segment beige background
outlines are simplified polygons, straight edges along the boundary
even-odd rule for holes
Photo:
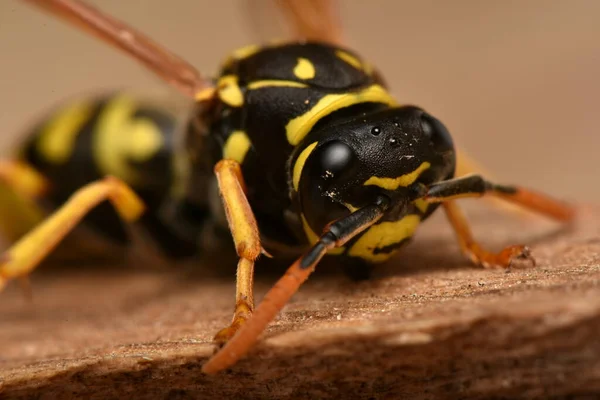
[[[352,46],[380,67],[399,100],[424,107],[444,121],[461,144],[504,181],[521,183],[562,196],[587,200],[600,200],[598,156],[600,137],[598,133],[598,114],[600,87],[600,0],[576,0],[481,1],[477,0],[435,1],[368,1],[349,0],[341,2],[341,14]],[[62,99],[86,92],[123,87],[178,96],[138,65],[115,51],[13,0],[0,0],[0,145],[4,149],[15,142],[24,129],[51,105]],[[229,50],[256,41],[239,1],[159,0],[95,0],[103,9],[139,28],[187,59],[210,75]]]

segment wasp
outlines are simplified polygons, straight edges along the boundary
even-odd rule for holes
[[[123,236],[123,222],[139,221],[166,252],[188,254],[199,252],[198,238],[206,224],[224,221],[231,233],[239,261],[237,267],[236,300],[232,323],[214,336],[219,351],[203,366],[204,373],[216,373],[229,367],[248,352],[271,321],[326,255],[335,256],[353,278],[366,279],[373,265],[387,260],[411,238],[421,223],[440,207],[445,211],[464,254],[483,267],[508,268],[518,259],[534,261],[525,245],[510,246],[498,253],[487,251],[474,239],[457,199],[490,195],[565,222],[572,220],[575,212],[569,205],[520,186],[496,184],[477,174],[456,177],[457,153],[451,134],[442,122],[420,107],[398,103],[373,65],[342,43],[340,30],[334,19],[332,2],[296,1],[279,2],[301,40],[242,48],[231,53],[215,79],[207,79],[186,62],[127,25],[78,0],[25,0],[123,50],[196,103],[180,147],[170,117],[120,96],[69,106],[44,123],[25,147],[20,159],[3,164],[0,175],[19,192],[35,197],[46,193],[56,210],[6,251],[0,265],[0,283],[27,276],[58,242],[82,220],[113,238]],[[256,307],[253,298],[253,266],[260,255],[276,256],[289,251],[301,251],[296,260]],[[185,163],[185,168],[174,168],[174,160]],[[216,192],[222,201],[212,201]]]

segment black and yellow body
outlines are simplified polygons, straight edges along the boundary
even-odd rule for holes
[[[267,47],[252,46],[235,51],[226,61],[217,80],[217,97],[188,127],[187,149],[182,149],[175,116],[156,107],[150,107],[127,95],[118,94],[70,103],[57,110],[37,126],[21,151],[20,159],[40,173],[51,185],[42,202],[52,208],[61,207],[78,188],[107,176],[115,176],[129,185],[148,207],[139,224],[168,256],[193,255],[197,250],[203,223],[219,221],[220,203],[210,199],[214,165],[223,158],[239,162],[247,186],[246,195],[257,221],[263,247],[270,253],[301,250],[314,243],[327,224],[367,204],[382,190],[409,199],[413,195],[407,192],[414,183],[429,183],[453,177],[454,153],[450,137],[432,137],[422,130],[422,110],[409,107],[399,107],[371,66],[352,51],[314,42]],[[436,207],[418,199],[400,204],[378,223],[332,253],[346,258],[343,265],[358,277],[368,271],[357,265],[385,261],[410,238],[417,227]],[[107,201],[90,212],[82,222],[116,243],[128,243],[127,228],[111,205]],[[347,165],[326,158],[345,151],[353,154]],[[206,218],[212,210],[215,219]]]
[[[178,123],[179,118],[170,111],[153,103],[125,93],[113,93],[97,97],[81,98],[67,102],[54,110],[31,130],[25,143],[17,150],[14,161],[31,168],[41,175],[47,184],[42,197],[34,200],[39,209],[38,215],[47,214],[60,207],[79,189],[88,184],[108,176],[114,176],[127,183],[146,204],[146,211],[139,221],[139,225],[167,255],[177,256],[194,254],[196,250],[195,242],[189,241],[172,230],[162,214],[165,207],[181,196],[182,165]],[[83,221],[83,225],[104,240],[120,245],[127,245],[131,239],[129,229],[107,200],[90,211]],[[13,240],[29,227],[3,226],[3,230]]]
[[[274,255],[283,247],[298,248],[313,244],[328,223],[346,215],[370,202],[381,190],[410,198],[403,190],[416,182],[429,183],[453,177],[454,153],[450,137],[432,137],[422,130],[421,117],[427,115],[415,108],[398,106],[379,76],[368,63],[349,50],[318,43],[280,45],[265,48],[248,47],[235,52],[226,62],[217,80],[217,98],[210,107],[205,132],[191,132],[191,135],[205,136],[204,145],[191,151],[211,148],[214,163],[222,158],[235,160],[240,163],[247,188],[246,194],[258,224],[263,246]],[[385,261],[411,237],[417,225],[435,209],[419,199],[400,205],[377,224],[359,235],[345,246],[330,253],[346,257],[344,265],[354,264],[351,259],[369,263]],[[344,148],[353,155],[348,165],[332,165],[329,170],[323,162],[330,152],[344,152]],[[206,160],[200,153],[195,159]]]
[[[368,278],[370,266],[387,260],[411,238],[420,224],[442,204],[464,253],[480,266],[509,268],[515,259],[531,259],[527,246],[511,246],[498,253],[488,252],[473,239],[468,224],[454,200],[464,197],[496,196],[562,221],[572,220],[574,211],[567,205],[523,188],[493,184],[476,175],[455,179],[456,157],[453,141],[444,124],[418,107],[398,104],[375,69],[356,53],[336,45],[312,41],[246,47],[231,53],[212,85],[187,64],[131,29],[123,34],[123,26],[81,3],[65,0],[30,0],[59,15],[94,17],[88,24],[102,28],[99,36],[125,49],[196,102],[194,114],[182,130],[173,115],[121,95],[71,104],[40,124],[13,164],[0,165],[0,179],[20,188],[18,176],[28,170],[46,184],[44,202],[56,211],[4,253],[0,266],[0,290],[8,280],[26,277],[79,221],[118,243],[128,243],[127,222],[136,221],[167,256],[184,257],[198,254],[204,234],[229,228],[239,258],[236,282],[236,305],[232,324],[215,335],[215,343],[225,346],[202,368],[206,372],[222,371],[243,355],[326,254],[337,256],[351,278]],[[254,263],[261,253],[275,255],[290,253],[301,254],[255,310],[252,287]]]

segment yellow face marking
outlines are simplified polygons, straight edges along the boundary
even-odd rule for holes
[[[356,69],[361,70],[363,69],[363,66],[360,60],[354,56],[346,52],[341,50],[337,50],[335,53],[337,57],[356,68]]]
[[[295,163],[294,163],[292,179],[294,190],[298,191],[300,176],[301,178],[301,173],[307,158],[312,152],[316,146],[318,142],[312,143],[303,150],[298,157]]]
[[[293,81],[277,80],[262,80],[253,82],[248,85],[248,89],[251,90],[267,87],[288,87],[303,88],[307,88],[308,85],[301,83]]]
[[[314,66],[311,61],[305,58],[298,58],[297,63],[293,71],[295,76],[300,79],[306,80],[311,79],[315,77],[315,70]]]
[[[92,102],[82,102],[73,105],[60,112],[49,121],[43,129],[36,145],[37,149],[44,157],[48,161],[57,164],[65,163],[71,156],[75,146],[76,138],[84,124],[89,120],[94,110]]]
[[[306,235],[307,239],[311,245],[315,244],[319,240],[319,236],[313,231],[306,220],[304,215],[301,215],[302,223],[304,231]],[[328,254],[333,255],[337,255],[341,254],[345,251],[345,247],[341,247],[339,248],[334,248],[328,251]]]
[[[429,205],[424,199],[418,199],[413,202],[418,209],[423,213],[426,213],[428,209]]]
[[[390,258],[394,252],[379,253],[375,255],[375,249],[385,247],[399,243],[403,240],[412,237],[417,228],[420,223],[420,217],[416,215],[408,215],[397,221],[383,222],[372,226],[357,240],[348,253],[351,256],[359,257],[370,262],[383,262]]]
[[[244,104],[244,99],[243,94],[238,84],[238,77],[234,75],[226,75],[219,79],[217,85],[218,89],[217,89],[219,97],[223,102],[233,107],[240,107]]]
[[[234,160],[241,164],[242,164],[245,157],[247,153],[251,146],[251,142],[247,135],[244,131],[234,131],[228,138],[224,146],[223,155],[223,159],[229,159]]]
[[[301,141],[320,119],[333,112],[342,108],[361,103],[372,102],[381,103],[391,105],[396,105],[396,102],[384,88],[379,85],[373,85],[360,91],[352,93],[334,94],[327,95],[322,98],[308,111],[304,114],[293,119],[286,125],[286,134],[289,143],[295,146]]]
[[[365,181],[363,185],[373,185],[389,190],[395,190],[399,187],[406,187],[414,183],[421,173],[430,168],[430,162],[424,162],[415,170],[407,174],[397,177],[398,178],[376,177],[374,176]]]
[[[135,101],[125,96],[120,96],[109,102],[100,116],[94,134],[92,147],[95,160],[101,170],[105,174],[117,177],[128,183],[139,183],[138,171],[128,163],[132,161],[144,162],[151,159],[164,146],[164,139],[160,130],[151,120],[142,118],[133,118],[136,108]]]

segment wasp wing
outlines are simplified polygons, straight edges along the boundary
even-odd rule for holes
[[[311,40],[325,42],[339,45],[343,44],[343,32],[338,10],[338,1],[334,0],[246,0],[243,4],[246,9],[251,30],[260,42],[264,42],[281,39],[290,40]]]
[[[121,50],[145,66],[164,80],[172,85],[185,95],[193,98],[204,89],[210,88],[211,82],[203,78],[197,70],[187,62],[132,27],[79,0],[22,0],[45,11],[52,15],[60,18],[72,25],[97,37],[103,41]]]

